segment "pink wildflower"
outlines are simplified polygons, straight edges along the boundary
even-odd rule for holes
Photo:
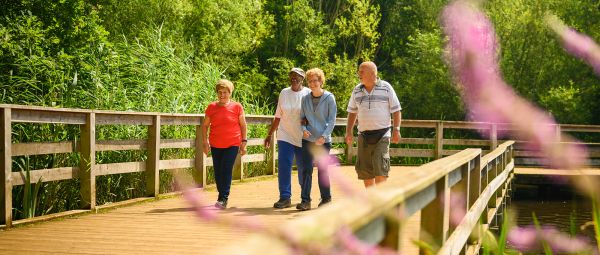
[[[467,208],[465,197],[464,193],[460,192],[452,192],[450,196],[450,224],[454,226],[458,226],[461,222],[465,216],[467,212],[466,208]]]
[[[593,250],[587,241],[582,238],[573,238],[561,232],[554,228],[548,227],[538,230],[533,226],[526,227],[516,227],[509,231],[507,238],[508,242],[516,249],[522,252],[542,251],[542,242],[546,242],[554,253],[566,254],[564,253],[572,254],[592,251]]]
[[[513,135],[522,140],[528,141],[527,148],[534,151],[540,151],[545,159],[547,165],[554,168],[578,168],[586,165],[587,153],[584,147],[575,145],[571,143],[562,143],[556,134],[556,123],[553,118],[527,101],[518,96],[503,80],[498,63],[498,46],[495,33],[492,24],[476,4],[466,1],[458,0],[446,6],[442,14],[443,29],[449,38],[447,46],[447,57],[457,82],[461,86],[463,98],[469,111],[470,118],[476,122],[497,123],[510,123],[516,130]],[[500,131],[499,136],[505,135]]]
[[[350,229],[346,228],[341,228],[336,232],[336,237],[340,245],[341,250],[335,251],[331,253],[336,254],[348,254],[367,255],[386,254],[384,255],[399,254],[394,251],[388,248],[380,247],[376,245],[372,244],[368,244],[360,240],[354,235]]]
[[[595,43],[593,39],[586,35],[582,34],[567,26],[557,17],[553,15],[550,15],[545,18],[547,23],[560,38],[565,49],[568,52],[572,55],[583,60],[592,67],[597,74],[600,75],[600,47]]]

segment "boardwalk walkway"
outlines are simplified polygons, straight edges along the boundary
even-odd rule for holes
[[[91,214],[20,227],[5,231],[0,231],[0,254],[116,254],[214,254],[219,248],[242,240],[250,234],[246,230],[232,229],[226,226],[212,224],[199,220],[191,211],[190,206],[180,197],[166,199],[119,208],[103,213]],[[263,180],[234,183],[229,201],[229,209],[219,212],[241,219],[257,216],[264,223],[274,226],[280,225],[289,220],[311,213],[311,211],[299,212],[294,207],[283,210],[274,210],[271,205],[278,199],[277,180],[274,176]],[[357,179],[353,167],[337,167],[358,189],[362,188],[362,183]],[[319,195],[315,172],[312,196],[314,208],[318,203]],[[402,171],[410,167],[394,167],[391,172],[391,178],[402,178]],[[299,203],[299,187],[297,182],[293,182],[293,203]],[[206,194],[210,202],[215,202],[217,195],[216,190],[212,188]],[[418,228],[420,217],[418,213],[408,221],[414,228]],[[343,194],[333,182],[333,196],[334,200]],[[417,251],[412,248],[408,254],[413,254]],[[296,180],[295,174],[292,180]]]

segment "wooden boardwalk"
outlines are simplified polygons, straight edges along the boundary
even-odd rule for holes
[[[214,254],[221,247],[244,240],[250,234],[248,231],[205,222],[196,217],[189,205],[180,197],[176,197],[118,208],[104,213],[90,214],[24,226],[0,232],[0,254],[210,254]],[[259,220],[271,226],[278,226],[289,220],[311,213],[313,211],[299,212],[294,207],[282,210],[273,210],[272,205],[278,198],[277,178],[272,177],[259,180],[234,183],[229,200],[229,209],[222,211],[214,210],[224,215],[229,215],[241,220]],[[362,182],[358,181],[352,166],[336,167],[357,189],[362,190]],[[406,233],[418,233],[420,214],[416,213],[407,223]],[[294,205],[299,202],[299,186],[294,173],[292,192]],[[405,248],[403,254],[417,254],[418,252],[407,237],[403,242]],[[314,208],[318,204],[319,194],[315,171],[312,195]],[[390,174],[391,178],[402,178],[402,171],[413,167],[394,167]],[[216,200],[217,194],[215,188],[210,188],[205,194],[208,201],[212,203]],[[333,181],[332,195],[334,200],[344,195]]]
[[[582,169],[572,170],[550,169],[530,167],[526,168],[522,167],[520,168],[515,168],[515,174],[522,175],[543,175],[566,176],[600,176],[600,168],[594,168]]]

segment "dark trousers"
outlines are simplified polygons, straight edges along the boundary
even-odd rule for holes
[[[310,196],[311,192],[312,184],[313,162],[315,157],[314,153],[320,151],[328,155],[320,155],[322,160],[327,160],[321,164],[317,161],[318,177],[319,181],[318,182],[321,198],[322,200],[331,199],[330,184],[328,171],[329,157],[329,153],[331,146],[330,142],[319,146],[312,142],[306,140],[302,140],[302,159],[303,167],[298,172],[301,189],[301,198],[303,202],[310,202],[311,200]]]
[[[239,150],[239,146],[234,146],[226,148],[219,148],[211,147],[211,151],[212,155],[214,170],[215,180],[218,192],[219,193],[218,197],[218,201],[227,200],[230,192],[231,183],[232,179],[232,170]]]

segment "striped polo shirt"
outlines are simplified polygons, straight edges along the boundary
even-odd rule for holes
[[[370,130],[382,129],[391,126],[391,113],[393,113],[401,110],[401,106],[397,96],[393,88],[388,82],[378,79],[371,93],[368,93],[364,85],[359,83],[353,90],[347,108],[347,112],[352,113],[357,113],[358,121],[358,129],[360,132]],[[385,136],[391,136],[389,131]]]

